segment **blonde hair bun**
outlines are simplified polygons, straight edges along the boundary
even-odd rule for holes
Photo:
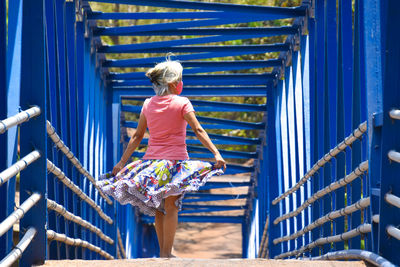
[[[170,56],[168,54],[165,62],[159,63],[154,67],[148,70],[145,75],[149,78],[152,83],[154,91],[155,91],[156,95],[162,95],[169,94],[168,87],[168,83],[176,83],[182,79],[182,75],[183,67],[178,61],[174,61],[170,60]]]

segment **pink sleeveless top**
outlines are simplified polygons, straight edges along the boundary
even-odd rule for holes
[[[189,159],[185,143],[187,122],[182,118],[185,114],[194,110],[193,106],[188,98],[172,94],[164,96],[155,96],[145,100],[142,108],[142,112],[146,118],[150,136],[147,150],[143,158],[144,159],[156,159],[179,160]]]

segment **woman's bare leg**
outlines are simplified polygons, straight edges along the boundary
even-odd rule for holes
[[[178,207],[176,207],[175,202],[180,196],[170,196],[165,199],[165,203],[164,208],[166,212],[166,214],[164,218],[163,227],[164,225],[163,232],[163,244],[162,249],[160,253],[160,257],[172,257],[171,253],[174,239],[178,221]]]
[[[155,227],[157,235],[159,245],[160,249],[160,253],[162,251],[163,247],[163,235],[164,221],[164,217],[165,215],[160,211],[156,210],[155,221]]]

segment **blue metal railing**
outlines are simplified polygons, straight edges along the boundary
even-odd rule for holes
[[[315,0],[309,7],[303,24],[308,34],[300,37],[297,51],[292,51],[290,56],[291,64],[284,69],[284,79],[278,82],[273,90],[268,91],[268,97],[274,101],[268,110],[268,126],[276,126],[268,129],[269,163],[264,175],[268,176],[270,200],[268,232],[269,238],[264,239],[267,244],[269,257],[278,258],[343,259],[363,259],[376,265],[389,266],[400,263],[400,259],[393,249],[399,245],[399,217],[395,215],[399,197],[393,177],[399,157],[395,149],[398,145],[392,136],[398,130],[396,106],[400,103],[398,89],[384,88],[383,77],[392,78],[379,73],[390,70],[380,59],[382,46],[392,47],[392,56],[398,58],[393,40],[381,43],[390,33],[385,31],[383,24],[388,6],[378,3],[341,1],[337,3],[323,0]],[[386,113],[382,113],[382,104],[387,107]],[[382,130],[387,133],[387,139],[383,139]],[[391,7],[397,9],[398,4],[392,2]],[[387,240],[394,247],[388,248]]]
[[[43,196],[39,193],[33,192],[29,198],[24,201],[21,205],[4,220],[0,222],[0,236],[2,236],[8,232],[18,220],[22,219],[24,216]],[[0,266],[10,266],[20,258],[25,250],[30,244],[37,232],[34,226],[31,226],[24,234],[20,241],[0,262]],[[22,171],[41,157],[39,151],[35,150],[27,155],[5,170],[0,173],[0,186],[5,186],[4,184],[6,183],[18,173]],[[39,107],[33,107],[1,121],[0,122],[1,127],[0,134],[4,134],[9,129],[26,122],[31,118],[35,118],[41,114],[41,111]]]

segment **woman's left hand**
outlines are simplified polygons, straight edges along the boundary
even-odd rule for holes
[[[112,173],[113,176],[115,176],[119,171],[123,169],[124,165],[123,163],[119,162],[114,166]]]

